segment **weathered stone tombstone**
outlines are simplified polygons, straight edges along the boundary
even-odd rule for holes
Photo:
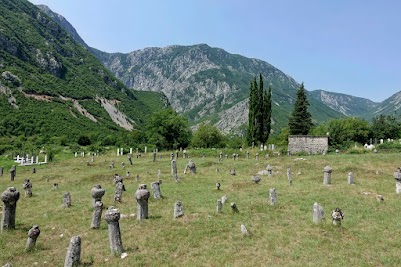
[[[32,184],[29,179],[25,179],[25,180],[22,186],[25,192],[25,196],[27,197],[31,197],[32,195]]]
[[[126,178],[130,178],[130,172],[128,171],[126,171]]]
[[[58,189],[58,183],[54,183],[53,185],[53,189],[56,190]]]
[[[131,165],[133,165],[132,160],[132,153],[130,153],[130,155],[129,153],[127,157],[130,164]]]
[[[196,174],[196,166],[194,162],[192,160],[192,158],[186,166],[184,172],[185,175],[188,169],[189,169],[191,173],[192,174]]]
[[[324,216],[324,213],[322,205],[321,207],[316,201],[313,206],[313,221],[316,225],[317,224],[323,220]]]
[[[228,154],[225,154],[225,158],[228,159]]]
[[[16,174],[16,167],[14,164],[10,170],[10,181],[14,181]]]
[[[32,169],[32,173],[35,174],[36,172],[36,168],[34,166]]]
[[[173,213],[174,218],[182,217],[184,215],[184,211],[182,202],[181,201],[177,201],[174,206],[174,215]]]
[[[232,156],[233,160],[236,160],[236,153],[233,153]]]
[[[244,224],[241,224],[240,228],[241,232],[243,235],[244,236],[248,236],[249,234],[247,229]]]
[[[343,212],[338,208],[334,209],[336,210],[333,210],[331,215],[332,217],[332,221],[333,225],[340,226],[341,224],[342,219],[343,221],[344,216]]]
[[[395,173],[394,171],[394,176],[396,183],[396,193],[399,194],[401,193],[401,170],[399,167]]]
[[[112,254],[119,255],[123,253],[124,251],[122,244],[122,242],[119,224],[120,215],[120,211],[119,210],[112,207],[110,207],[105,213],[105,220],[107,221],[108,225],[108,233],[110,245],[110,249]]]
[[[4,204],[2,213],[1,230],[2,231],[5,229],[15,229],[15,223],[16,209],[17,201],[19,200],[20,194],[15,187],[9,187],[2,193],[1,198]]]
[[[151,187],[153,192],[153,196],[155,199],[159,199],[163,197],[162,196],[160,188],[160,182],[153,182],[152,184],[151,182]]]
[[[221,213],[222,209],[222,204],[223,204],[220,198],[218,201],[217,199],[217,205],[216,209],[217,213]]]
[[[125,187],[122,181],[116,183],[115,193],[114,200],[118,202],[121,202],[122,198],[122,192],[125,191]]]
[[[260,154],[256,153],[255,158],[258,162],[259,159],[259,155]]]
[[[225,203],[227,200],[227,196],[225,195],[223,196],[222,196],[221,200],[222,204],[226,204]]]
[[[97,201],[101,202],[103,197],[105,193],[105,189],[102,188],[100,184],[96,185],[91,189],[92,203],[92,207],[95,208],[96,204]]]
[[[236,175],[236,173],[235,169],[230,169],[230,175]]]
[[[38,226],[39,225],[33,225],[33,226],[28,232],[28,238],[26,244],[25,251],[28,252],[32,250],[35,247],[37,239],[40,234],[40,230]]]
[[[100,201],[96,201],[93,208],[94,208],[94,210],[92,215],[91,226],[89,226],[93,229],[98,229],[100,226],[102,213],[103,207],[103,203]]]
[[[323,170],[324,173],[323,182],[324,185],[330,185],[331,183],[331,178],[332,168],[330,166],[326,166]]]
[[[219,190],[220,190],[221,185],[220,182],[216,182],[216,189]]]
[[[62,207],[65,208],[69,208],[71,205],[71,196],[69,192],[65,192],[63,196],[63,203]]]
[[[150,196],[150,193],[148,189],[147,188],[146,184],[141,184],[135,194],[135,196],[137,203],[137,219],[140,220],[144,219],[148,219],[148,200]]]
[[[234,213],[238,213],[239,211],[235,203],[233,201],[230,205],[231,209]]]
[[[183,158],[186,159],[187,157],[187,152],[184,148],[183,153]]]
[[[348,175],[347,180],[348,184],[355,184],[355,180],[352,172],[349,172]]]
[[[289,168],[291,167],[287,168],[287,178],[290,186],[291,185],[292,185],[291,168]]]
[[[223,156],[223,154],[224,153],[220,152],[219,157],[220,160],[222,160]]]
[[[269,191],[270,205],[274,206],[277,201],[277,197],[276,190],[275,188],[271,188],[270,190],[269,188]]]
[[[267,171],[268,176],[272,176],[273,174],[273,169],[271,165],[267,165],[266,169]]]
[[[156,151],[153,152],[153,157],[152,161],[155,162],[156,162]]]
[[[95,156],[96,155],[92,154],[91,161],[93,164],[95,157]]]
[[[125,162],[121,162],[122,169],[125,169]]]
[[[261,178],[258,176],[253,175],[251,178],[251,181],[257,184],[261,181]]]
[[[246,151],[246,159],[249,159],[249,153],[250,155],[249,151]]]
[[[176,160],[172,160],[171,163],[171,165],[172,175],[175,180],[175,182],[178,182],[179,178],[177,173],[177,169]]]
[[[114,161],[111,161],[110,168],[110,169],[114,168],[114,163],[115,165]]]
[[[138,175],[135,176],[135,181],[138,182],[139,182],[140,178],[140,176]]]
[[[113,183],[116,184],[119,182],[123,182],[123,178],[117,174],[116,173],[113,177]]]
[[[4,168],[2,165],[0,168],[0,176],[3,176]]]
[[[64,266],[65,267],[75,267],[80,265],[81,249],[81,240],[80,236],[75,236],[71,238],[67,251]]]

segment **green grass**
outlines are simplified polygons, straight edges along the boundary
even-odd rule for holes
[[[36,262],[43,266],[62,266],[70,238],[76,234],[82,237],[82,249],[81,258],[84,265],[101,266],[396,266],[401,264],[399,253],[401,245],[398,235],[401,224],[399,217],[401,196],[395,193],[395,183],[392,174],[399,165],[399,154],[380,154],[305,156],[303,161],[292,157],[271,157],[257,162],[254,158],[255,150],[251,152],[251,159],[246,160],[243,153],[237,162],[229,158],[218,164],[219,149],[207,152],[204,160],[198,151],[187,151],[197,165],[197,175],[183,174],[183,170],[188,160],[179,158],[177,164],[181,181],[176,184],[170,174],[169,151],[152,163],[152,153],[143,154],[141,159],[135,159],[131,167],[126,157],[116,157],[115,153],[99,156],[91,166],[87,166],[88,157],[78,158],[68,157],[50,164],[37,166],[37,174],[31,174],[31,167],[17,167],[17,176],[15,182],[9,182],[8,168],[0,179],[0,192],[14,185],[22,193],[17,205],[16,230],[0,233],[0,265],[8,261],[15,266],[31,266]],[[161,190],[164,198],[160,200],[149,199],[149,220],[139,221],[132,218],[121,218],[120,223],[123,245],[129,255],[124,259],[112,256],[109,247],[107,223],[103,220],[99,230],[89,230],[92,214],[90,190],[97,183],[107,190],[103,200],[105,207],[113,205],[119,208],[122,214],[136,214],[134,195],[139,183],[146,183],[150,189],[150,183],[157,180],[158,167],[162,174]],[[127,169],[132,177],[124,180],[127,191],[123,193],[123,203],[115,204],[113,200],[114,193],[113,174],[118,173],[125,176]],[[36,249],[30,253],[24,253],[27,232],[33,224],[38,224],[41,230]],[[312,221],[312,206],[315,201],[324,207],[326,220],[316,226]],[[269,164],[273,166],[274,173],[273,177],[263,176],[260,184],[253,184],[249,178]],[[338,206],[346,213],[341,227],[331,226],[330,212]],[[23,197],[22,183],[25,178],[30,178],[33,185],[33,198]],[[183,218],[173,219],[173,207],[176,200],[183,201],[185,214]],[[323,186],[323,168],[329,163],[333,169],[331,186]],[[66,190],[71,193],[73,206],[68,209],[61,208],[63,194]],[[216,214],[217,199],[227,194],[228,200],[221,214]],[[270,206],[268,196],[269,188],[277,189],[278,201],[275,206]],[[289,187],[286,175],[286,167],[292,167],[293,184]],[[347,185],[347,174],[352,170],[357,184]],[[244,238],[239,230],[242,223],[247,226],[250,236]],[[231,213],[230,202],[236,203],[240,213]],[[386,201],[379,203],[375,199],[376,194],[383,194]],[[236,168],[237,176],[229,175],[230,168]],[[217,191],[214,184],[218,181],[222,184],[221,190]],[[51,189],[54,182],[59,182],[59,190]],[[109,170],[111,160],[115,161],[116,168]],[[3,158],[0,162],[6,166],[12,165]],[[141,180],[137,183],[134,178],[138,174]],[[124,170],[120,167],[123,160],[126,166]]]

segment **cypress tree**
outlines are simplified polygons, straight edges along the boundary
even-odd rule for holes
[[[257,93],[256,101],[255,116],[255,137],[257,141],[263,143],[263,134],[264,136],[263,128],[264,130],[263,121],[263,93],[263,78],[261,74],[260,73],[259,80],[259,86],[256,82],[256,77],[254,80],[255,85]]]
[[[297,92],[297,97],[292,114],[289,119],[289,131],[291,135],[307,135],[309,131],[313,124],[312,123],[311,115],[308,109],[309,103],[307,99],[303,83],[302,83],[300,87]]]
[[[272,91],[271,93],[271,88],[269,85],[268,91],[264,91],[263,100],[263,139],[260,141],[265,144],[267,142],[271,129],[271,116],[272,112],[271,97]]]
[[[255,142],[255,113],[256,93],[256,89],[254,85],[254,81],[251,81],[250,84],[249,106],[248,121],[248,136],[247,134],[248,143],[251,144]]]

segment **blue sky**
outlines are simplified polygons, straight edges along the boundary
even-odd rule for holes
[[[376,1],[372,0],[303,0],[151,0],[122,0],[110,1],[88,0],[29,0],[35,4],[46,4],[54,11],[64,16],[75,28],[88,45],[107,52],[128,52],[149,47],[164,47],[170,45],[189,45],[203,43],[224,49],[228,52],[266,61],[294,78],[297,82],[303,82],[308,90],[320,89],[362,97],[377,101],[382,101],[401,90],[401,10],[401,1],[395,0]]]

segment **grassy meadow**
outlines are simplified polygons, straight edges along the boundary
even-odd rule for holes
[[[13,164],[3,157],[0,163],[6,169],[0,180],[0,192],[4,191],[7,187],[14,186],[20,191],[21,197],[17,204],[16,229],[0,233],[0,265],[10,262],[15,266],[63,266],[70,238],[79,234],[82,239],[81,261],[83,266],[397,266],[401,265],[401,229],[401,195],[396,194],[393,173],[400,164],[401,155],[397,153],[387,154],[333,154],[317,156],[290,157],[284,156],[255,159],[256,150],[251,151],[251,159],[245,159],[245,153],[241,152],[239,160],[235,161],[231,158],[218,162],[219,150],[205,152],[207,157],[202,160],[202,151],[187,151],[197,165],[197,175],[182,174],[188,160],[181,157],[177,160],[180,182],[175,183],[170,173],[169,152],[159,153],[156,162],[152,162],[152,153],[142,154],[140,159],[133,158],[134,165],[130,166],[126,156],[118,157],[112,152],[95,158],[91,166],[86,166],[90,158],[57,155],[54,162],[36,167],[36,173],[32,174],[32,166],[18,167],[15,182],[9,182],[9,167]],[[128,255],[125,259],[112,255],[109,248],[107,224],[103,218],[100,229],[94,230],[90,229],[92,213],[90,189],[99,183],[106,191],[103,201],[105,207],[113,206],[119,208],[121,213],[129,216],[119,219],[123,245]],[[161,191],[164,199],[149,199],[149,220],[138,221],[128,215],[136,213],[134,194],[139,184],[146,183],[150,191],[150,183],[158,180],[157,169],[161,169]],[[128,170],[132,177],[123,179],[127,191],[123,193],[122,203],[114,203],[113,174],[117,173],[124,177]],[[28,254],[24,251],[28,230],[35,224],[39,225],[41,232],[34,250]],[[312,221],[312,207],[315,202],[322,204],[325,214],[325,220],[316,226]],[[341,227],[331,225],[331,210],[340,207],[345,214]],[[262,176],[259,184],[251,183],[251,176],[264,169],[269,164],[273,167],[273,177]],[[333,168],[332,185],[323,186],[323,169],[327,164]],[[185,213],[181,218],[173,219],[173,205],[178,200],[182,201]],[[33,197],[25,198],[22,183],[28,177],[33,185]],[[71,192],[72,208],[62,209],[63,192]],[[277,188],[278,202],[273,207],[269,203],[269,188]],[[217,200],[226,194],[228,198],[221,214],[216,213]],[[347,172],[354,172],[356,185],[347,185]],[[293,183],[289,186],[286,174],[287,167],[291,167]],[[242,236],[240,229],[241,224],[247,226],[250,236]],[[240,213],[233,213],[230,208],[231,201],[236,203]],[[385,200],[381,203],[376,200],[376,194],[382,194]],[[221,182],[221,190],[216,190],[215,182]],[[236,171],[236,177],[228,173],[233,167]],[[108,168],[112,159],[115,163],[115,169]],[[53,183],[59,183],[59,190],[53,190]],[[135,181],[135,175],[140,175],[140,182]],[[125,161],[125,170],[120,163]],[[231,155],[233,151],[222,151]]]

